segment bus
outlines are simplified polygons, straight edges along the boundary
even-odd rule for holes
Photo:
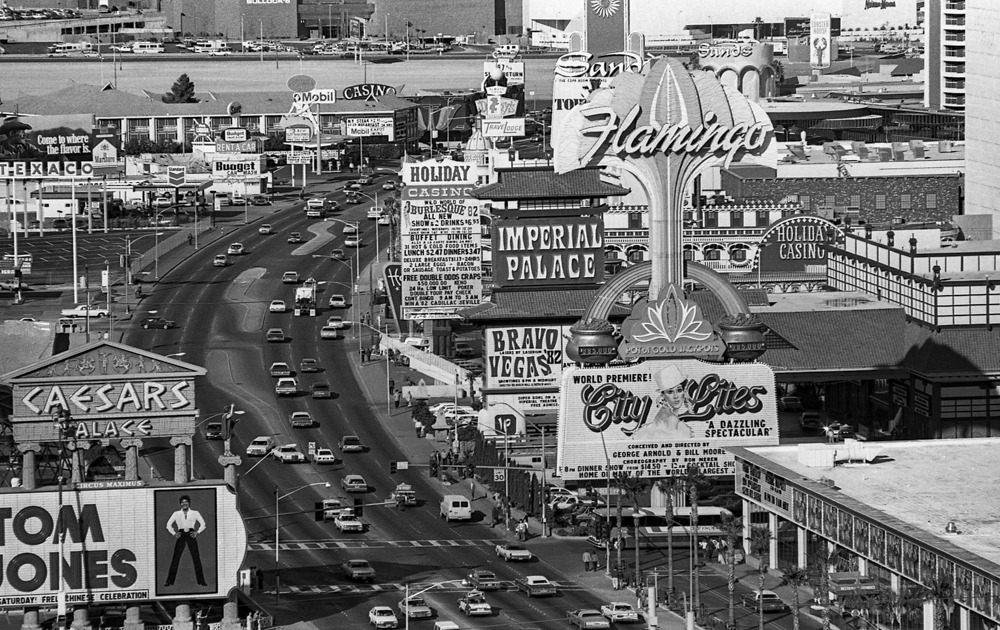
[[[683,546],[689,544],[692,532],[691,525],[691,508],[687,506],[674,507],[673,525],[671,526],[666,517],[666,507],[651,507],[639,508],[639,548],[656,548],[665,547],[672,534],[674,544]],[[592,510],[587,541],[593,546],[604,549],[608,535],[617,525],[617,510],[614,506]],[[698,506],[698,536],[711,538],[727,536],[722,526],[724,519],[732,518],[732,512],[725,508],[714,506]],[[635,509],[631,507],[622,507],[622,523],[628,534],[623,541],[623,548],[634,548]]]

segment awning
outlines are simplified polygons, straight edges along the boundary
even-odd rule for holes
[[[871,115],[845,118],[825,119],[809,129],[814,130],[834,130],[857,129],[875,129],[882,125],[882,116],[873,114]]]

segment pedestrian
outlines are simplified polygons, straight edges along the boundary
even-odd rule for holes
[[[388,385],[390,394],[394,393],[395,387],[395,383],[394,379],[390,378],[388,382]]]
[[[372,348],[370,347],[366,347],[366,357],[367,361],[371,361],[372,355]]]
[[[584,568],[585,572],[591,571],[591,565],[592,561],[591,554],[589,550],[585,550],[582,557],[582,560],[584,564]]]
[[[189,246],[193,246],[194,237],[193,236],[190,232],[187,237],[187,239]]]
[[[256,588],[261,591],[264,587],[264,580],[263,571],[259,567],[255,567],[254,575],[256,582]]]
[[[365,349],[363,348],[362,347],[359,351],[361,361],[362,361],[363,364],[365,361]]]
[[[400,391],[396,390],[393,395],[394,405],[394,406],[397,410],[399,408],[401,397]]]
[[[412,407],[412,397],[410,393],[406,392],[405,396],[406,404],[407,408]]]

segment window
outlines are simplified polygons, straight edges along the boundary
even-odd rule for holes
[[[907,210],[912,208],[911,195],[909,194],[900,194],[900,201],[901,209]]]
[[[719,247],[715,246],[705,249],[704,254],[704,260],[720,260],[722,251]]]
[[[756,227],[764,227],[769,225],[770,213],[765,210],[758,210],[756,213]]]
[[[803,195],[800,197],[800,201],[803,211],[807,212],[811,211],[811,200],[809,195]]]
[[[745,213],[741,211],[734,211],[730,213],[730,227],[744,227],[744,221]]]
[[[875,202],[875,208],[878,210],[882,210],[886,209],[886,194],[877,194]]]
[[[638,263],[643,261],[645,252],[641,249],[634,249],[628,252],[628,260],[633,263]]]
[[[825,198],[825,204],[830,207],[832,207],[837,204],[836,203],[836,197],[833,195],[827,195]]]
[[[928,210],[933,209],[938,209],[937,199],[937,195],[934,193],[928,193],[926,196],[926,207]]]
[[[738,247],[733,249],[730,253],[730,257],[732,261],[742,262],[747,260],[747,254],[748,250],[742,247]]]
[[[853,207],[860,208],[861,204],[861,195],[854,194],[850,196],[850,205]]]
[[[638,212],[628,212],[628,229],[642,229],[642,213]]]
[[[719,225],[717,212],[704,212],[704,228],[717,228]]]

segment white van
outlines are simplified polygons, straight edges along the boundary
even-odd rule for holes
[[[405,338],[404,342],[405,344],[416,348],[421,350],[428,351],[430,348],[430,340],[424,337],[418,337],[414,336]]]
[[[220,40],[213,40],[211,41],[200,41],[195,44],[194,52],[199,53],[217,54],[221,52],[232,52],[227,42]]]
[[[162,44],[155,42],[135,42],[132,46],[132,52],[135,54],[157,54],[165,52]]]
[[[469,499],[461,495],[445,495],[440,504],[440,516],[447,521],[458,520],[472,520],[471,504]]]

